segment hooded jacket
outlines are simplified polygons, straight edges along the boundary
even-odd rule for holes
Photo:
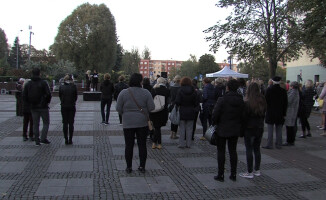
[[[24,86],[23,95],[23,101],[28,104],[29,104],[31,109],[47,109],[50,107],[48,106],[51,101],[52,96],[51,93],[48,83],[40,78],[41,77],[32,77],[30,81]],[[38,102],[36,103],[31,103],[33,102]]]
[[[114,87],[113,82],[112,84],[110,80],[105,80],[101,83],[100,90],[102,93],[101,99],[108,100],[108,99],[112,99],[112,97],[114,93]]]
[[[242,133],[244,129],[243,118],[243,114],[245,106],[242,95],[238,94],[239,93],[232,91],[228,91],[224,96],[219,98],[215,107],[214,108],[212,116],[212,120],[214,125],[217,125],[217,133],[219,137],[238,137]]]
[[[65,81],[61,86],[60,84],[59,91],[59,96],[61,103],[61,107],[68,108],[75,107],[78,95],[77,94],[77,89],[76,85],[72,82],[68,81]]]

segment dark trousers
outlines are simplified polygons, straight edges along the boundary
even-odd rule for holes
[[[310,125],[308,121],[307,117],[303,116],[299,118],[301,119],[300,120],[303,133],[304,131],[305,133],[306,129],[309,131],[310,131]]]
[[[296,126],[286,126],[287,139],[287,143],[292,144],[294,144],[296,135]]]
[[[33,120],[33,131],[36,143],[40,142],[40,139],[42,140],[42,141],[47,139],[47,135],[49,127],[50,120],[49,113],[49,109],[47,108],[40,108],[42,109],[37,108],[35,109],[31,109],[32,116]],[[42,132],[39,140],[39,130],[40,118],[42,118],[43,124]]]
[[[122,116],[123,115],[119,114],[119,121],[121,125],[122,123]]]
[[[207,129],[207,121],[209,126],[212,124],[212,115],[210,109],[209,111],[209,107],[205,107],[203,110],[202,122],[203,130],[203,136],[204,136]]]
[[[172,123],[171,124],[171,130],[172,132],[176,132],[176,134],[178,130],[178,126],[180,126]]]
[[[196,124],[198,117],[199,111],[195,113],[195,116],[193,124],[192,136],[192,140],[194,140],[194,136],[196,128]]]
[[[33,136],[33,123],[32,114],[30,113],[24,113],[23,116],[23,137],[27,137],[27,133],[28,127],[29,125],[29,137],[32,138]]]
[[[16,94],[16,116],[23,116],[23,104],[22,95],[20,94]]]
[[[155,131],[154,129],[154,134],[153,141],[154,143],[161,144],[161,139],[162,137],[161,132],[161,128],[159,125],[158,127],[154,127]]]
[[[136,134],[138,148],[139,150],[140,163],[140,167],[141,167],[145,168],[147,156],[146,138],[147,136],[148,128],[147,126],[145,127],[137,128],[133,128],[123,129],[124,133],[125,145],[125,159],[127,164],[127,168],[131,168],[132,166],[132,161],[134,145],[135,136]]]
[[[104,122],[108,123],[109,120],[110,110],[112,102],[112,98],[110,99],[101,99],[101,110],[102,122]],[[106,116],[105,114],[105,110],[104,112],[105,107],[106,105]]]
[[[75,107],[62,107],[61,110],[62,118],[63,128],[64,138],[67,140],[69,138],[69,140],[72,140],[74,129],[74,121],[76,109]],[[69,135],[68,137],[68,129],[69,131]]]
[[[218,175],[224,175],[225,157],[226,146],[226,142],[228,143],[228,147],[230,159],[231,171],[231,175],[236,175],[237,167],[237,162],[238,158],[236,149],[237,147],[237,145],[238,137],[229,137],[227,138],[218,136],[217,141],[217,146],[218,156],[217,154],[218,160]]]
[[[263,132],[263,128],[254,128],[250,129],[247,129],[246,132],[244,139],[245,144],[246,148],[246,152],[247,166],[248,172],[251,173],[253,172],[253,155],[254,153],[255,163],[255,169],[256,171],[260,170],[261,157],[260,146],[262,138]],[[250,135],[251,136],[246,136],[246,135]]]
[[[97,82],[93,82],[92,85],[93,91],[97,91],[97,87],[98,83]]]

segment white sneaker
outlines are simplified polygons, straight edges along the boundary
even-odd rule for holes
[[[260,170],[256,170],[258,171],[253,171],[253,175],[256,176],[260,176],[261,174]]]
[[[243,172],[245,173],[240,173],[239,176],[245,178],[250,178],[250,179],[254,178],[254,177],[253,173]]]

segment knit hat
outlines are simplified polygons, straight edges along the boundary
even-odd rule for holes
[[[281,80],[281,77],[277,76],[276,76],[272,78],[273,84],[279,84]]]

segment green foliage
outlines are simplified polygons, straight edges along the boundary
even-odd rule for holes
[[[8,54],[8,45],[6,35],[3,29],[0,28],[0,59],[7,58]]]
[[[127,52],[126,50],[122,59],[122,69],[126,74],[139,73],[139,69],[138,66],[141,58],[140,57],[139,52],[137,48],[133,48],[130,53],[128,50]]]
[[[296,18],[288,12],[287,0],[272,0],[268,1],[264,0],[246,1],[220,0],[217,6],[221,8],[231,7],[233,10],[230,15],[225,18],[226,22],[224,23],[220,22],[204,31],[208,33],[212,34],[205,39],[211,42],[210,47],[213,52],[217,51],[221,45],[225,45],[230,51],[230,53],[237,56],[239,60],[243,59],[252,62],[262,56],[269,61],[269,77],[274,77],[278,61],[288,61],[292,58],[297,58],[302,45],[299,33],[300,28],[297,23]]]
[[[195,62],[188,60],[184,62],[183,62],[181,66],[178,74],[183,77],[183,76],[187,76],[193,78],[198,75],[197,70],[198,72],[198,62]],[[178,72],[177,69],[176,72]]]
[[[199,60],[197,74],[202,74],[204,76],[208,73],[212,73],[220,70],[219,66],[216,62],[215,64],[215,58],[214,56],[209,54],[204,54],[206,55],[202,55]]]
[[[18,68],[19,68],[25,63],[22,56],[21,45],[19,43],[19,38],[17,37],[16,36],[13,47],[11,48],[10,55],[8,61],[9,59],[9,63],[12,68],[16,68],[17,70],[17,48],[18,50]]]
[[[307,52],[314,58],[319,58],[324,67],[326,67],[326,12],[326,4],[325,0],[311,0],[307,1],[289,1],[289,6],[291,9],[293,15],[299,15],[298,19],[302,19],[302,29],[301,36],[305,45],[309,51]]]
[[[115,20],[109,9],[104,4],[98,5],[92,5],[88,3],[85,3],[74,10],[71,15],[66,18],[59,26],[59,30],[54,43],[50,48],[58,59],[69,60],[75,63],[76,68],[80,70],[96,69],[99,72],[111,71],[116,63],[117,44],[116,27]]]
[[[145,59],[149,59],[150,61],[151,57],[151,53],[148,47],[146,45],[142,53],[142,58]]]
[[[116,57],[117,56],[115,65],[112,70],[113,71],[119,71],[121,69],[122,65],[123,51],[124,51],[122,46],[121,44],[117,44],[117,53]]]

